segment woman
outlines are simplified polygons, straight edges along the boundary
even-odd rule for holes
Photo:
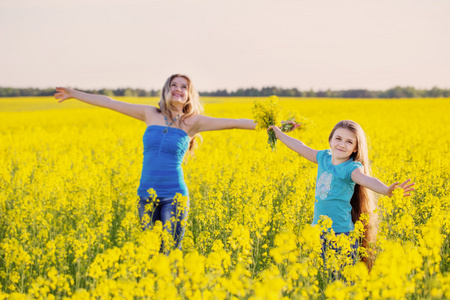
[[[174,236],[175,246],[181,249],[181,242],[184,232],[181,222],[187,217],[188,203],[184,205],[179,204],[180,197],[176,197],[176,193],[188,197],[188,190],[184,180],[181,164],[186,152],[193,149],[196,135],[201,132],[206,131],[229,129],[255,129],[256,125],[253,120],[241,119],[214,118],[201,115],[203,109],[199,101],[199,96],[187,75],[176,74],[169,77],[163,87],[158,108],[148,105],[132,104],[112,99],[106,96],[90,94],[66,88],[56,87],[55,98],[61,102],[73,98],[93,105],[111,109],[137,119],[146,123],[147,128],[143,136],[144,150],[143,166],[138,193],[140,200],[138,205],[140,218],[144,229],[159,220],[165,225],[167,231]],[[152,198],[149,193],[150,188],[156,192],[157,198]]]

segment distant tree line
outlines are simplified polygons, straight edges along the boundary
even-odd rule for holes
[[[264,87],[260,89],[253,88],[239,89],[235,91],[229,91],[225,89],[208,92],[200,92],[200,96],[231,97],[263,97],[272,95],[276,95],[280,97],[315,97],[338,98],[427,98],[450,97],[450,89],[442,89],[435,87],[429,90],[423,89],[416,89],[413,87],[402,87],[398,86],[384,91],[372,91],[364,89],[338,90],[339,91],[327,90],[321,90],[315,91],[311,89],[307,91],[301,91],[296,88],[286,89],[274,87]],[[159,97],[161,90],[150,90],[126,88],[119,88],[116,89],[81,90],[85,92],[107,95],[111,97],[115,96],[138,97]],[[51,96],[55,93],[55,89],[20,88],[0,87],[0,97],[16,97],[39,96]]]
[[[435,87],[429,90],[423,89],[425,90],[416,89],[413,87],[402,87],[398,86],[384,91],[372,91],[364,89],[338,90],[339,91],[327,90],[320,90],[316,91],[312,90],[306,91],[301,91],[296,88],[285,89],[274,87],[264,87],[260,89],[253,88],[241,89],[229,92],[225,89],[212,92],[205,92],[199,93],[203,96],[232,97],[254,97],[276,95],[280,97],[315,97],[338,98],[427,98],[450,97],[450,89],[442,89]]]
[[[108,89],[90,90],[76,89],[78,90],[89,93],[101,94],[109,96],[143,97],[152,97],[159,96],[159,90],[150,90],[125,88],[120,88],[116,89]],[[56,91],[51,88],[46,89],[28,88],[20,88],[0,87],[0,97],[19,97],[36,96],[53,96]]]

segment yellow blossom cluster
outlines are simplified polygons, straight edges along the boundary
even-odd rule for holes
[[[137,190],[142,163],[142,137],[145,127],[143,123],[117,113],[70,100],[58,105],[53,98],[0,98],[0,255],[0,299],[337,299],[449,299],[450,292],[450,138],[448,134],[450,99],[368,100],[279,98],[278,103],[287,111],[299,111],[315,123],[299,136],[305,144],[315,149],[327,149],[330,130],[339,120],[352,119],[362,126],[370,140],[370,156],[374,176],[388,184],[408,178],[416,182],[416,189],[410,197],[402,197],[400,190],[391,197],[379,196],[377,212],[379,217],[378,239],[372,249],[375,259],[370,273],[363,262],[352,264],[349,258],[349,249],[353,239],[363,234],[365,217],[350,236],[335,236],[331,229],[331,220],[324,218],[317,227],[312,225],[317,167],[280,144],[276,153],[266,149],[266,131],[233,130],[202,133],[203,141],[193,157],[188,157],[183,165],[190,205],[182,249],[169,251],[171,240],[160,221],[144,232],[137,213]],[[253,118],[254,98],[205,98],[206,115],[229,118]],[[118,98],[129,102],[156,105],[158,98]],[[331,246],[322,259],[322,239],[324,233]],[[361,257],[366,254],[361,246],[357,254]],[[187,204],[186,199],[179,197],[180,203]]]
[[[274,125],[279,126],[280,124],[282,112],[281,113],[281,108],[278,103],[278,97],[274,95],[263,100],[259,99],[256,100],[252,109],[254,121],[256,122],[256,130],[266,130],[270,125]],[[268,133],[268,143],[272,150],[275,150],[277,141],[275,134],[271,129]]]

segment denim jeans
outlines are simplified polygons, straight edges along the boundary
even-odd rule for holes
[[[144,215],[147,215],[150,222],[141,225],[143,230],[144,230],[154,225],[156,221],[161,221],[164,227],[174,239],[175,243],[175,248],[181,249],[181,242],[184,236],[185,229],[181,222],[186,219],[189,207],[189,200],[188,200],[186,209],[182,209],[178,204],[177,201],[172,198],[164,197],[159,197],[154,201],[148,197],[140,197],[138,207],[139,216],[142,224]],[[170,227],[166,226],[166,222],[170,222]],[[161,250],[165,249],[163,244]],[[152,205],[149,208],[148,205]],[[166,249],[167,251],[171,250]]]
[[[341,249],[337,248],[334,244],[325,237],[327,236],[323,234],[320,236],[321,242],[321,251],[322,249],[321,255],[323,260],[323,264],[324,270],[327,270],[327,259],[326,255],[327,249],[334,250],[334,252],[339,253]],[[347,257],[352,259],[351,260],[353,265],[356,264],[357,258],[357,253],[359,244],[358,239],[354,239],[351,244],[350,246],[351,250],[350,251],[347,255]],[[341,279],[342,275],[338,272],[332,272],[331,277],[332,280]],[[339,235],[343,234],[347,236],[351,235],[350,234],[349,232],[343,232],[341,233],[335,233],[336,238]]]

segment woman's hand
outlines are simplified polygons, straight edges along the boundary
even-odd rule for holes
[[[281,121],[282,124],[281,129],[282,132],[290,132],[302,126],[300,125],[302,124],[298,124],[293,121]]]
[[[400,182],[395,182],[395,183],[388,187],[388,192],[387,194],[390,198],[393,194],[393,191],[397,188],[402,188],[404,191],[404,196],[410,196],[410,192],[414,190],[414,189],[412,186],[416,183],[412,183],[408,184],[409,183],[411,179],[407,179],[407,180],[400,184],[398,183]]]
[[[54,95],[55,99],[59,99],[58,103],[60,103],[71,98],[73,98],[73,90],[66,88],[60,87],[56,87],[57,94],[56,92]]]

